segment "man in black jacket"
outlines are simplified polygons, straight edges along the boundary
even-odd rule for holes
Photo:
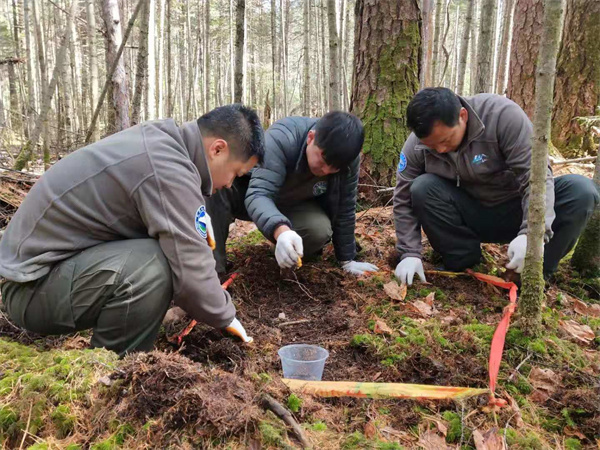
[[[288,117],[275,122],[265,133],[265,163],[251,172],[251,176],[238,179],[231,188],[222,190],[210,198],[207,208],[212,220],[215,235],[216,249],[214,253],[217,271],[225,272],[225,243],[230,225],[235,218],[253,221],[266,238],[276,243],[275,256],[280,267],[287,268],[295,266],[300,258],[318,253],[332,239],[336,256],[345,271],[358,275],[378,270],[375,265],[353,261],[356,255],[355,226],[355,213],[361,149],[364,138],[363,125],[357,117],[345,112],[333,111],[318,119],[303,117]]]

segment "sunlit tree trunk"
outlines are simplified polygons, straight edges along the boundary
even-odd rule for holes
[[[330,69],[329,78],[329,110],[337,110],[341,108],[340,93],[340,84],[339,57],[338,53],[339,49],[339,41],[336,23],[336,0],[327,0],[329,35],[329,65]]]
[[[459,62],[457,78],[457,92],[460,96],[465,94],[465,82],[470,38],[472,27],[474,0],[467,0],[468,2],[467,9],[459,51]]]
[[[506,84],[508,60],[510,56],[510,37],[512,26],[512,20],[514,9],[514,0],[505,0],[503,18],[502,35],[500,41],[500,51],[498,63],[496,90],[497,94],[504,94],[506,91]]]
[[[303,114],[307,116],[311,116],[310,107],[310,75],[309,38],[309,27],[310,15],[309,0],[303,0],[303,56],[303,71],[302,96]],[[331,63],[339,64],[339,60],[337,54],[333,57],[337,58]]]
[[[482,11],[481,16],[478,47],[477,74],[475,81],[474,93],[490,92],[492,83],[493,67],[494,39],[494,15],[491,11],[495,11],[494,6],[495,0],[483,0],[481,6]]]

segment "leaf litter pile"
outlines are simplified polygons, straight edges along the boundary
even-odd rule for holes
[[[289,391],[279,380],[282,375],[277,349],[291,343],[318,344],[331,353],[325,365],[324,380],[393,382],[485,388],[488,382],[487,361],[491,337],[508,301],[506,293],[465,276],[449,277],[428,273],[428,283],[417,282],[408,289],[394,280],[394,235],[390,208],[374,208],[358,215],[357,234],[362,249],[359,259],[377,264],[381,271],[372,276],[356,278],[338,268],[330,247],[315,261],[306,260],[301,269],[281,272],[269,246],[255,231],[246,230],[230,241],[228,255],[238,276],[229,289],[236,304],[239,318],[254,341],[250,346],[198,323],[179,348],[166,339],[179,332],[190,322],[188,316],[165,323],[154,353],[130,356],[97,376],[93,389],[96,432],[76,428],[60,442],[82,442],[78,437],[86,435],[86,442],[115,442],[124,448],[150,448],[162,442],[161,446],[220,448],[287,448],[301,445],[287,425],[263,406],[260,398],[268,393],[292,413],[314,448],[333,449],[467,448],[486,449],[515,448],[597,448],[600,437],[600,363],[597,334],[600,327],[600,300],[593,284],[570,277],[568,266],[558,275],[560,285],[549,285],[544,320],[547,333],[539,338],[527,338],[518,327],[518,311],[507,335],[497,394],[508,402],[508,407],[499,410],[488,407],[485,396],[456,403],[449,401],[372,400],[351,398],[318,398]],[[43,345],[44,339],[17,329],[0,315],[0,336],[40,348],[85,347],[89,334],[49,339],[50,345]],[[504,264],[505,247],[485,245],[485,263],[477,270],[495,275]],[[441,265],[425,241],[427,270]],[[37,434],[50,443],[51,428],[37,430]],[[22,402],[25,411],[18,420],[25,429],[28,405]],[[15,432],[10,443],[20,439],[23,432]],[[0,440],[7,435],[0,427]]]

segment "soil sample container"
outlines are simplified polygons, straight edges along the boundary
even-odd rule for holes
[[[324,368],[325,362],[329,355],[328,351],[321,347],[315,345],[299,344],[295,344],[282,347],[277,351],[281,359],[284,376],[286,378],[315,381],[321,381]]]

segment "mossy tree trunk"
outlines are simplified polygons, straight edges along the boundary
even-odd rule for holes
[[[533,122],[533,133],[530,190],[530,200],[528,214],[527,250],[522,278],[522,292],[520,303],[523,331],[531,335],[539,334],[541,327],[541,313],[544,296],[543,259],[545,224],[545,181],[550,133],[550,125],[553,99],[556,62],[558,51],[563,11],[563,0],[546,0],[545,5],[541,45],[537,65],[535,108]]]
[[[584,276],[591,277],[600,277],[600,206],[595,210],[579,240],[570,263]],[[600,192],[600,153],[599,151],[596,161],[595,167],[594,182],[598,191]]]
[[[417,0],[358,0],[356,4],[355,35],[355,61],[350,111],[361,118],[365,127],[364,158],[362,166],[364,175],[370,184],[391,186],[395,179],[395,167],[398,162],[400,151],[410,132],[406,124],[406,109],[409,102],[419,89],[421,30],[420,15]]]
[[[521,106],[527,115],[531,118],[533,117],[535,93],[535,69],[538,56],[542,28],[543,10],[543,0],[516,0],[513,23],[513,35],[512,39],[507,96]]]
[[[592,149],[583,148],[584,132],[573,118],[584,116],[593,116],[600,99],[600,0],[567,0],[566,5],[563,36],[558,59],[554,102],[556,106],[553,111],[552,122],[552,142],[565,157],[576,157]]]

